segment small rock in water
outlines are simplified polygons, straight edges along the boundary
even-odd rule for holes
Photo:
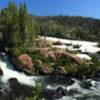
[[[67,90],[63,89],[62,87],[58,87],[56,91],[58,92],[56,93],[63,95],[61,96],[66,96],[67,94]]]
[[[81,87],[86,89],[90,89],[90,88],[92,85],[90,81],[84,81],[81,83],[80,84]]]

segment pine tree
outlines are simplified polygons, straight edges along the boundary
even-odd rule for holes
[[[21,37],[22,43],[22,44],[26,44],[25,43],[27,39],[27,34],[28,28],[27,30],[28,24],[28,17],[27,8],[25,4],[26,3],[20,5],[19,14],[19,32]]]
[[[33,39],[35,31],[35,24],[31,24],[31,21],[30,23],[29,18],[26,5],[25,3],[20,5],[19,14],[19,31],[21,38],[22,42],[22,46],[27,47],[25,48],[29,47],[33,45]],[[33,28],[32,29],[32,27],[33,27]]]
[[[33,44],[33,37],[35,37],[34,33],[36,33],[35,29],[35,20],[32,24],[31,21],[29,21],[27,10],[27,8],[25,4],[25,3],[20,5],[20,7],[19,12],[17,6],[16,7],[15,3],[10,2],[8,5],[8,7],[2,10],[0,14],[0,38],[2,41],[3,47],[6,48],[4,47],[10,48],[16,50],[14,49],[18,48],[16,49],[21,48],[25,49],[32,46]],[[34,27],[34,28],[31,28],[31,26]]]
[[[8,7],[1,11],[1,27],[2,37],[2,41],[4,45],[4,47],[13,48],[11,47],[16,47],[16,45],[18,45],[16,41],[15,43],[15,38],[18,42],[18,23],[17,18],[18,20],[17,16],[18,18],[18,10],[16,5],[15,4],[15,3],[10,2],[8,5]]]

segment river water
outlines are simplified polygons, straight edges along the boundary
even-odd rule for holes
[[[73,78],[69,78],[65,76],[53,77],[55,76],[30,76],[23,74],[25,73],[19,72],[13,69],[13,65],[10,63],[9,58],[5,53],[3,59],[0,60],[0,68],[1,68],[3,72],[3,76],[1,76],[1,81],[5,83],[6,83],[8,79],[13,78],[19,79],[18,80],[19,82],[23,84],[31,86],[35,86],[35,84],[36,80],[40,80],[41,83],[43,87],[44,88],[52,90],[58,89],[56,88],[61,87],[64,89],[66,89],[67,93],[66,96],[63,97],[57,100],[100,100],[100,80],[99,78],[93,79],[89,79],[82,81],[77,80]]]
[[[12,78],[16,78],[19,82],[26,85],[35,86],[35,80],[37,80],[37,77],[33,76],[29,76],[24,74],[23,72],[19,72],[15,70],[14,69],[13,65],[12,64],[9,60],[9,56],[6,55],[8,54],[4,54],[3,58],[0,59],[0,67],[3,72],[3,76],[1,76],[1,81],[5,83],[6,83],[8,79]]]
[[[51,89],[57,89],[58,87],[62,87],[62,88],[67,90],[67,95],[63,97],[60,99],[58,100],[100,100],[100,84],[99,79],[96,78],[96,80],[90,79],[89,79],[82,81],[77,80],[73,78],[71,79],[65,77],[61,77],[57,79],[49,77],[50,78],[44,78],[44,83],[46,87],[46,88]]]

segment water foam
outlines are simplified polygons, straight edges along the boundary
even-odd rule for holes
[[[11,78],[15,78],[21,83],[26,85],[35,86],[35,82],[38,78],[34,76],[30,76],[26,75],[22,72],[19,72],[15,70],[13,70],[13,66],[9,61],[8,57],[5,56],[4,59],[4,61],[0,60],[0,67],[3,72],[3,76],[1,76],[1,81],[5,83],[6,81],[7,83],[7,80]]]
[[[54,86],[48,85],[47,88],[50,89],[54,89],[54,90],[58,88],[59,86],[63,88],[66,89],[68,94],[67,95],[62,97],[62,98],[56,100],[85,100],[83,98],[88,98],[86,100],[97,100],[94,98],[97,98],[95,97],[99,98],[98,100],[100,100],[100,90],[99,86],[100,88],[100,82],[97,82],[91,79],[85,80],[86,82],[90,82],[92,86],[91,85],[89,89],[88,89],[81,87],[80,83],[81,85],[82,83],[83,82],[75,79],[71,79],[75,82],[71,85],[67,86],[60,86],[61,85]],[[69,94],[70,93],[72,94]]]

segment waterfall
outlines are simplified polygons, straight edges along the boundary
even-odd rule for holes
[[[13,66],[9,60],[9,58],[6,54],[3,56],[4,57],[0,59],[0,67],[3,72],[3,76],[1,76],[1,81],[5,83],[5,81],[6,83],[8,79],[12,78],[16,78],[20,83],[31,86],[35,86],[35,82],[37,79],[37,77],[33,76],[29,76],[23,73],[24,72],[19,72],[13,69]]]

